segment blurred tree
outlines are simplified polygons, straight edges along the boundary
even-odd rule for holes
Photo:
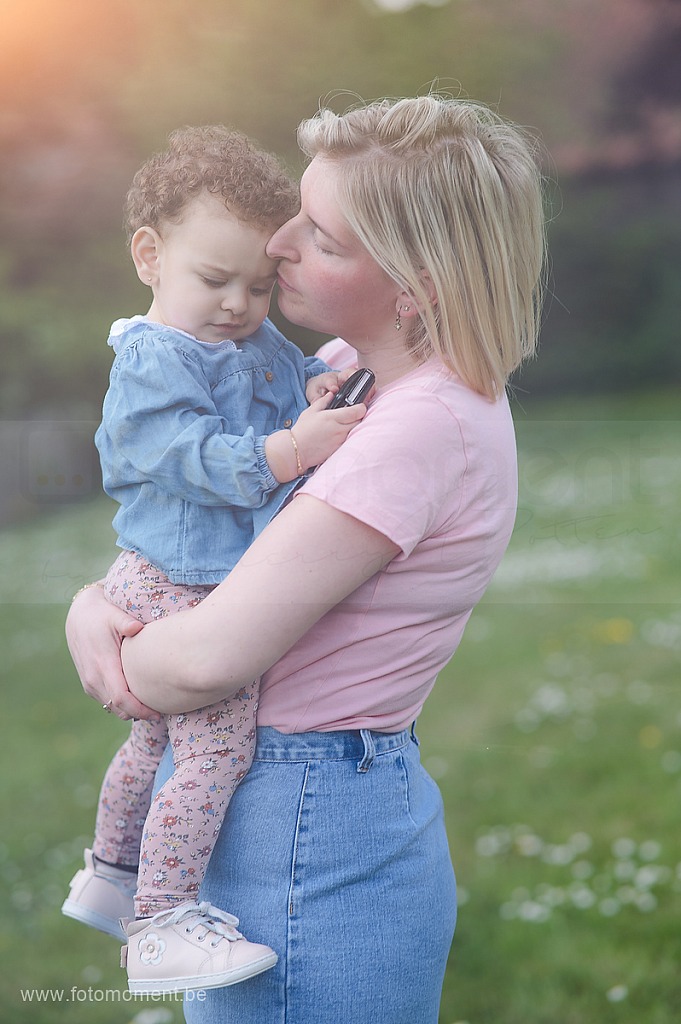
[[[652,106],[678,109],[681,105],[681,7],[677,0],[676,5],[667,3],[667,16],[654,26],[650,35],[636,53],[626,68],[622,68],[614,77],[613,92],[617,99],[610,118],[613,124],[626,125],[644,118]]]
[[[564,211],[549,228],[549,245],[552,256],[551,286],[547,297],[539,359],[525,367],[518,378],[519,392],[550,394],[565,392],[601,393],[670,386],[681,381],[681,350],[678,333],[681,287],[678,256],[681,251],[681,172],[674,168],[621,173],[614,182],[611,176],[566,182],[563,189]]]

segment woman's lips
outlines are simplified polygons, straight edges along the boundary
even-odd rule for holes
[[[287,292],[292,292],[296,291],[282,276],[281,274],[277,274],[277,280],[278,284],[281,289]]]

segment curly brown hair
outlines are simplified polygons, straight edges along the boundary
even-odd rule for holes
[[[188,203],[204,191],[223,199],[229,210],[240,220],[272,232],[297,213],[299,208],[299,187],[274,156],[260,149],[244,134],[221,125],[183,127],[170,133],[168,148],[150,157],[136,173],[126,198],[124,222],[129,243],[137,228],[148,226],[159,229],[163,222],[178,222]]]

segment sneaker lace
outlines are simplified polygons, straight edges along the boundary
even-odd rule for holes
[[[233,942],[243,937],[235,928],[239,923],[238,918],[213,906],[207,900],[200,903],[185,904],[172,911],[162,911],[153,916],[149,923],[162,927],[166,927],[185,922],[187,932],[192,933],[196,927],[201,927],[206,930],[198,938],[204,938],[209,932]]]

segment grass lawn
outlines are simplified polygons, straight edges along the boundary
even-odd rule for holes
[[[520,451],[521,496],[516,531],[498,576],[470,623],[460,650],[441,676],[419,723],[423,761],[442,789],[461,899],[457,932],[445,984],[440,1024],[678,1024],[681,1001],[681,831],[678,824],[681,792],[681,525],[681,431],[676,396],[515,405]],[[117,942],[60,916],[59,907],[91,832],[99,781],[106,762],[128,730],[82,696],[63,643],[63,622],[70,595],[112,560],[111,505],[103,500],[62,510],[46,519],[0,532],[3,719],[0,876],[5,882],[0,947],[3,964],[0,1019],[17,1024],[174,1024],[182,1020],[179,1003],[124,1000]],[[414,939],[427,926],[414,906]]]

